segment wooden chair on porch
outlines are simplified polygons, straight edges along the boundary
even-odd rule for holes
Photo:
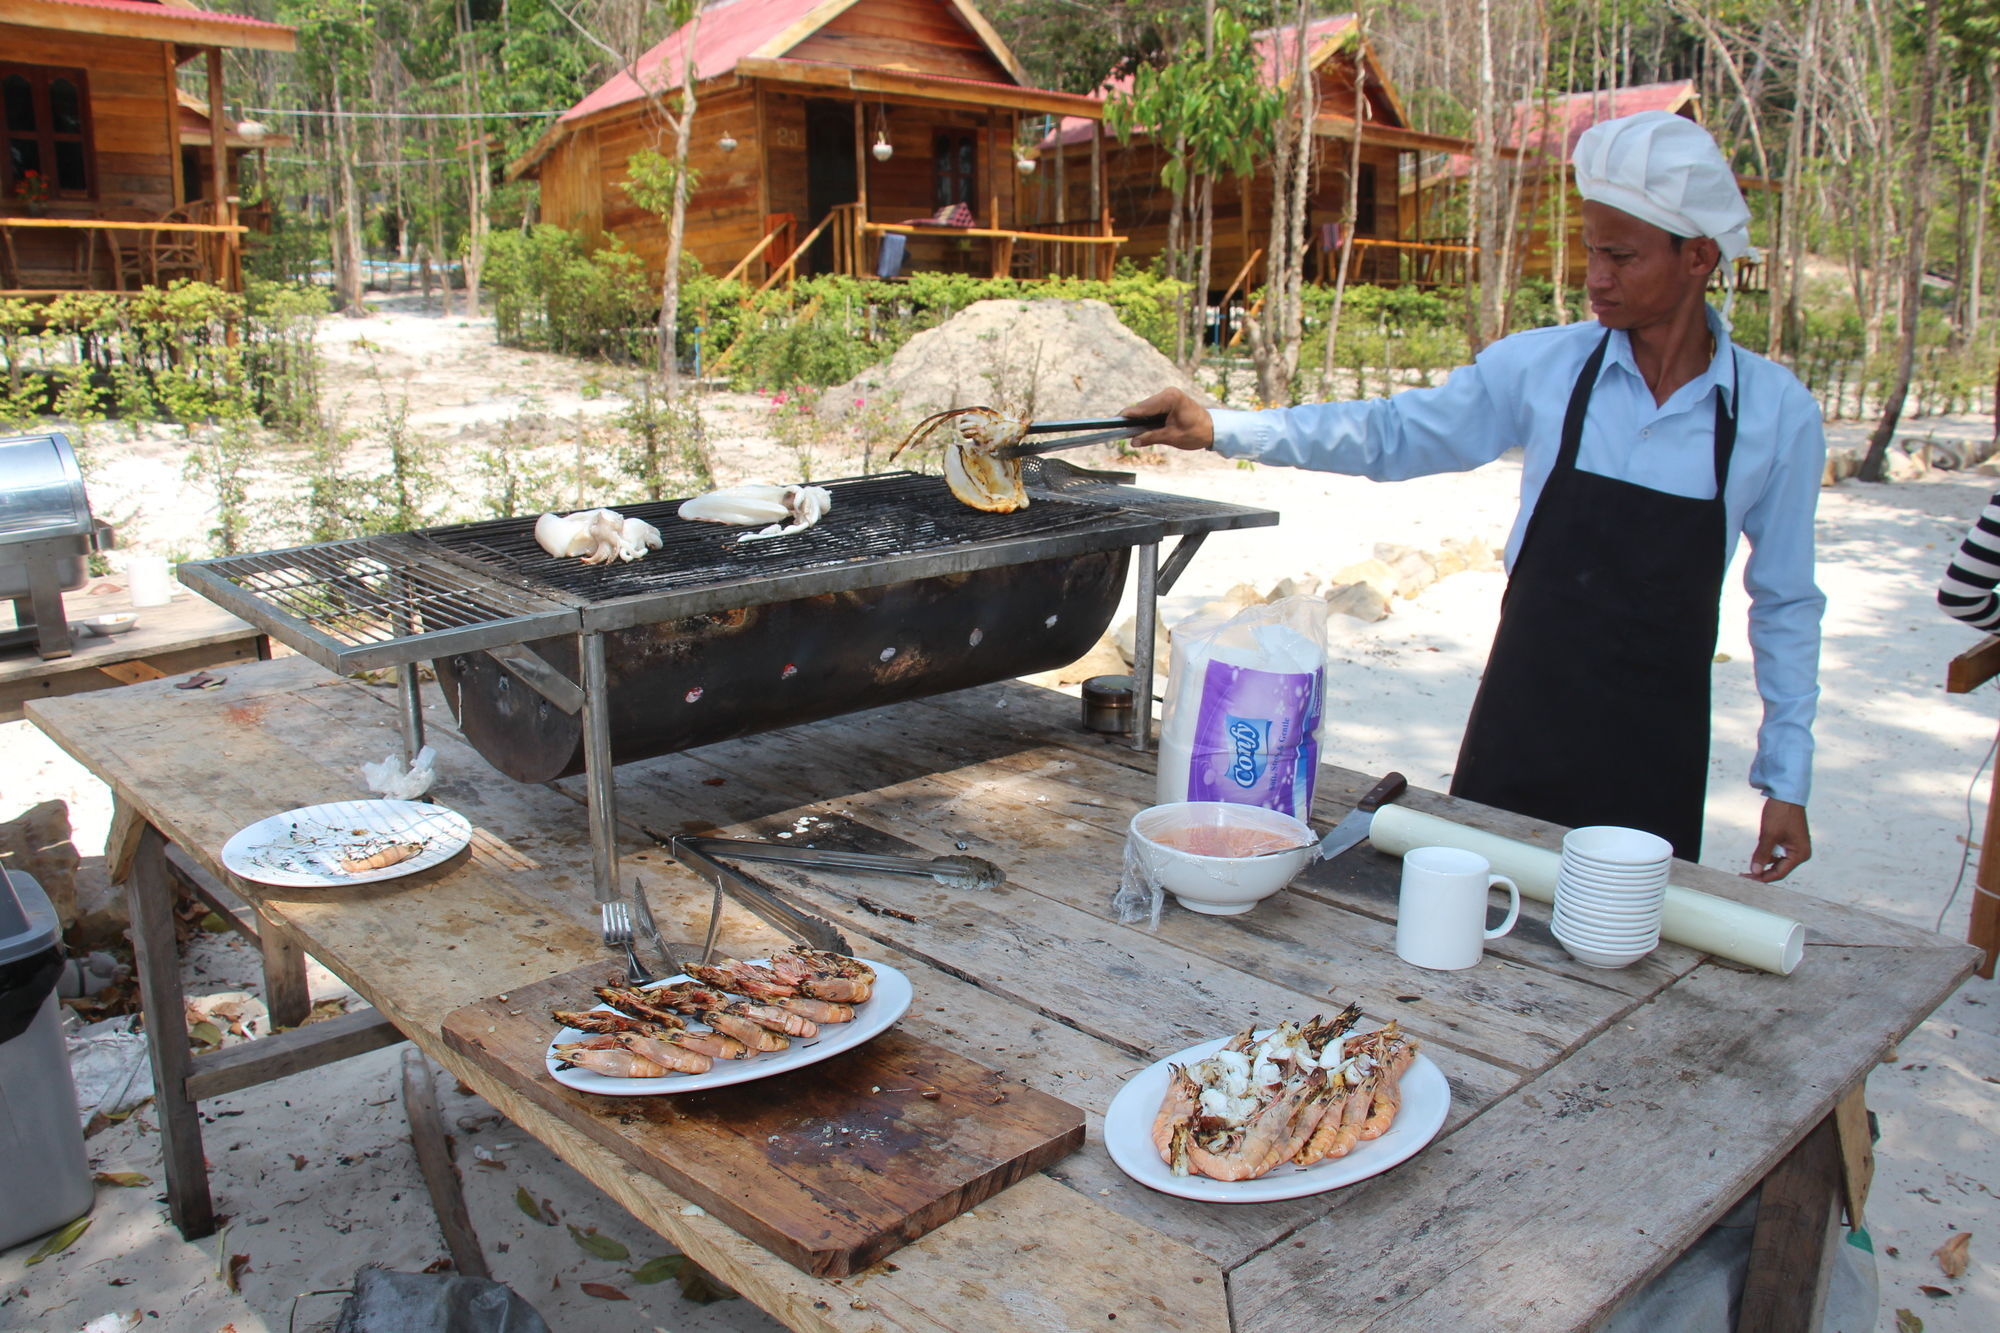
[[[207,201],[195,201],[162,214],[160,230],[148,234],[148,265],[151,283],[164,288],[175,278],[183,277],[198,281],[211,281],[209,234],[168,229],[175,223],[212,223],[216,211]]]

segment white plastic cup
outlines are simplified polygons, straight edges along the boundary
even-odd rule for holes
[[[142,552],[128,554],[126,566],[130,605],[136,608],[168,605],[173,597],[174,584],[168,560],[164,555]]]
[[[1416,847],[1405,854],[1397,919],[1396,952],[1405,961],[1431,970],[1462,970],[1476,966],[1482,960],[1485,941],[1509,934],[1519,918],[1520,892],[1513,879],[1492,874],[1487,858],[1455,847]],[[1486,928],[1489,889],[1504,886],[1510,897],[1506,919],[1495,929]]]

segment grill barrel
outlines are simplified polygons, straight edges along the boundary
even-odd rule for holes
[[[604,635],[612,761],[622,764],[741,736],[1054,668],[1082,657],[1108,627],[1124,584],[1131,552],[1122,548],[707,613],[610,631]],[[433,664],[460,730],[486,760],[517,781],[543,782],[585,771],[583,720],[526,686],[488,653],[442,656]],[[526,645],[569,679],[580,679],[576,638],[548,638]]]
[[[0,599],[13,599],[16,630],[0,634],[0,648],[33,642],[43,659],[65,657],[72,651],[62,593],[83,587],[87,577],[86,556],[112,545],[112,529],[94,522],[81,475],[68,438],[60,432],[0,438]]]

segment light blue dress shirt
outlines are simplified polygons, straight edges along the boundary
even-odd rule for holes
[[[1749,637],[1764,713],[1749,783],[1769,797],[1804,805],[1809,793],[1823,596],[1814,582],[1814,516],[1824,464],[1825,445],[1818,405],[1789,370],[1733,344],[1712,309],[1707,317],[1718,347],[1709,368],[1657,405],[1633,359],[1628,334],[1612,332],[1581,436],[1579,469],[1687,498],[1713,498],[1714,394],[1721,393],[1737,413],[1738,433],[1726,486],[1727,553],[1733,556],[1739,533],[1750,541],[1743,583],[1750,597]],[[1521,506],[1505,549],[1511,571],[1539,495],[1557,459],[1563,422],[1574,383],[1604,332],[1595,321],[1523,332],[1493,343],[1440,387],[1408,390],[1386,398],[1254,412],[1215,410],[1215,451],[1227,457],[1390,480],[1477,468],[1516,446],[1523,450]]]

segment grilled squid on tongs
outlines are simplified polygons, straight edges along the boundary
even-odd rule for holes
[[[989,407],[965,407],[938,413],[921,421],[889,456],[893,458],[904,449],[920,443],[949,424],[953,430],[943,449],[944,476],[953,495],[966,505],[986,512],[1009,513],[1029,505],[1020,460],[998,458],[995,451],[1019,443],[1026,435],[1029,422],[1004,415]]]

